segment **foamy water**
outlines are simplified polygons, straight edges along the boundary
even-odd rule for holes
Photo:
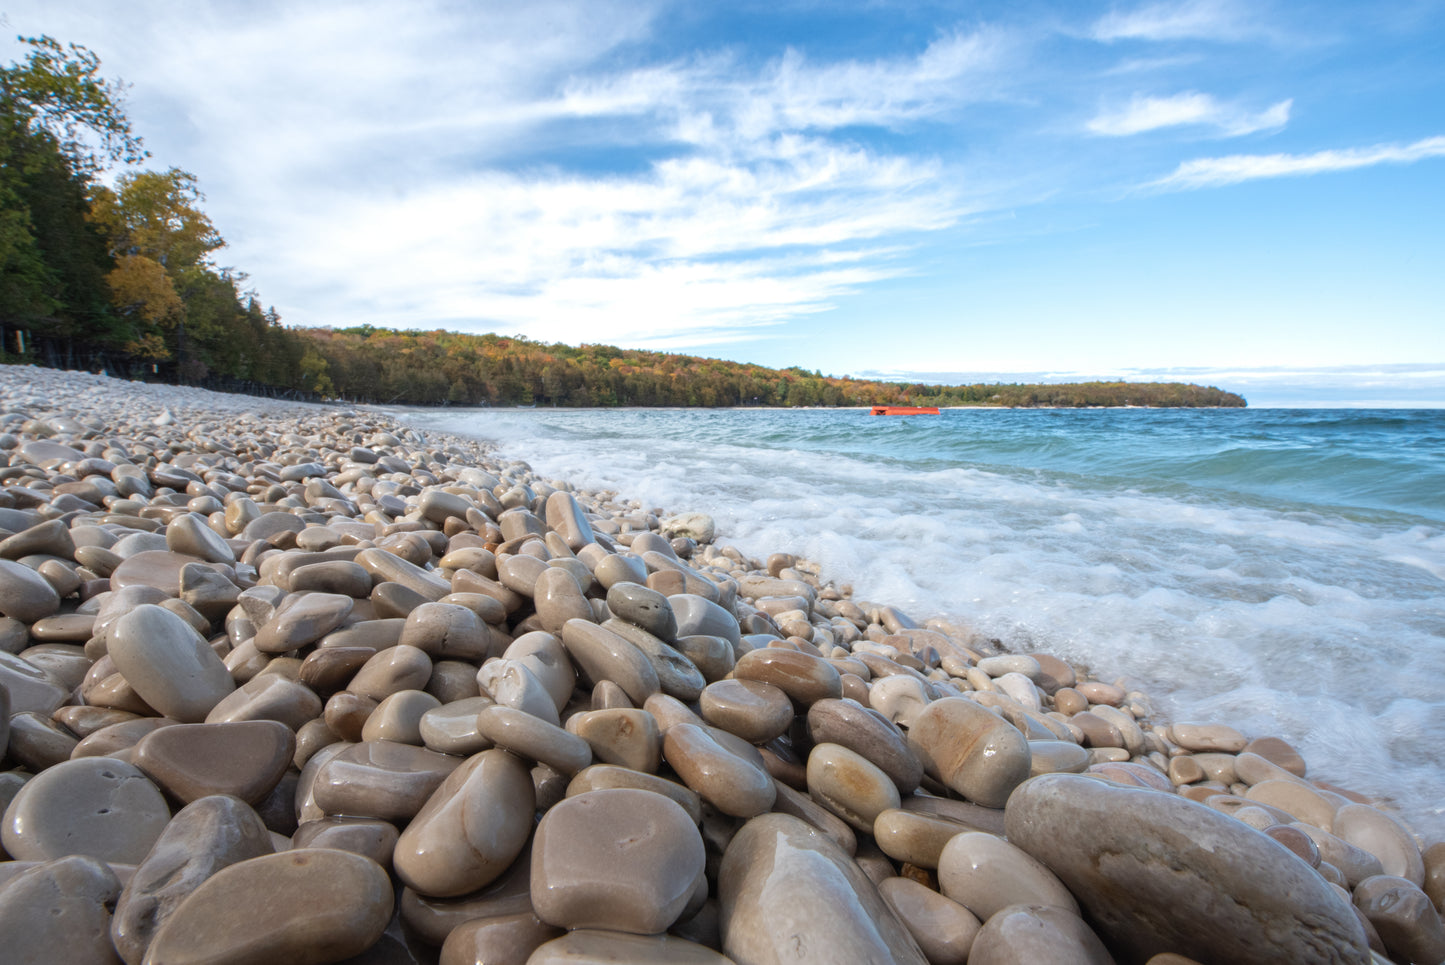
[[[954,411],[935,418],[881,419],[846,411],[540,410],[412,410],[400,414],[411,423],[489,439],[545,476],[610,490],[670,511],[703,510],[717,518],[720,538],[755,556],[789,550],[818,562],[829,579],[851,583],[860,598],[897,605],[917,618],[941,615],[972,625],[1016,649],[1041,649],[1087,664],[1105,680],[1127,675],[1172,719],[1226,720],[1253,734],[1278,734],[1300,747],[1315,777],[1393,798],[1420,832],[1445,838],[1445,782],[1437,762],[1445,726],[1445,413],[1278,411]]]

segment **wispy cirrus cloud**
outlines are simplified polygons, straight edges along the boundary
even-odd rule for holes
[[[1091,133],[1104,136],[1127,136],[1170,127],[1193,126],[1211,127],[1222,136],[1237,136],[1285,127],[1289,119],[1293,101],[1289,99],[1278,102],[1260,111],[1250,111],[1237,104],[1224,103],[1207,93],[1186,92],[1170,97],[1155,97],[1136,95],[1125,106],[1102,111],[1085,125]]]
[[[1445,157],[1445,136],[1435,136],[1404,145],[1384,144],[1361,148],[1326,150],[1308,154],[1231,155],[1221,157],[1195,159],[1181,163],[1174,172],[1152,183],[1148,187],[1165,190],[1183,190],[1225,186],[1260,179],[1310,175],[1359,169],[1384,164],[1408,164],[1431,158]]]
[[[1259,35],[1261,28],[1248,9],[1234,0],[1182,0],[1182,2],[1163,2],[1148,4],[1129,10],[1113,10],[1093,23],[1089,34],[1095,39],[1106,42],[1125,40],[1161,41],[1190,40],[1236,41]]]

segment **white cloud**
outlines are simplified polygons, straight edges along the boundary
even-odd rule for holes
[[[200,175],[211,215],[232,243],[223,259],[245,269],[262,295],[290,324],[380,324],[521,332],[538,338],[662,345],[726,341],[833,305],[851,292],[904,271],[899,256],[916,234],[944,229],[968,211],[938,161],[856,144],[855,129],[930,123],[960,104],[984,98],[1010,48],[998,31],[943,32],[920,50],[872,59],[820,60],[793,50],[758,64],[735,50],[656,59],[656,11],[649,4],[555,0],[518,5],[393,4],[374,0],[241,8],[220,2],[194,4],[183,18],[160,0],[124,12],[101,0],[80,0],[69,11],[15,0],[11,18],[92,46],[112,72],[133,82],[132,113],[161,165],[178,164]]]
[[[1180,164],[1173,173],[1152,183],[1150,187],[1165,189],[1191,189],[1226,186],[1251,180],[1351,170],[1383,164],[1405,164],[1436,157],[1445,157],[1445,136],[1436,136],[1405,145],[1386,144],[1354,149],[1327,150],[1309,154],[1236,155],[1191,160]]]
[[[1087,127],[1092,133],[1107,136],[1127,136],[1168,127],[1187,126],[1212,126],[1223,136],[1239,136],[1260,131],[1282,128],[1288,122],[1293,100],[1283,100],[1259,112],[1251,112],[1237,105],[1220,102],[1210,94],[1186,92],[1170,97],[1152,97],[1136,95],[1124,107],[1102,112],[1088,122]]]
[[[1179,2],[1153,3],[1127,11],[1115,10],[1097,20],[1092,26],[1091,35],[1094,39],[1106,42],[1121,40],[1163,41],[1193,39],[1229,41],[1239,40],[1259,34],[1260,30],[1248,13],[1234,0],[1183,0]]]

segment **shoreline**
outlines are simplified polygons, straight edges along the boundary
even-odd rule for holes
[[[919,850],[918,835],[1003,833],[1020,845],[967,844],[1028,851],[1084,909],[1083,921],[1030,912],[1032,924],[1064,934],[1088,921],[1116,955],[1134,946],[1109,920],[1147,933],[1142,909],[1097,906],[1070,853],[1101,844],[1077,828],[1070,841],[1031,845],[1033,831],[1096,792],[1168,801],[1164,816],[1133,829],[1141,859],[1168,830],[1196,826],[1285,864],[1275,872],[1310,896],[1304,905],[1276,904],[1272,921],[1323,914],[1341,961],[1359,961],[1368,933],[1353,910],[1380,917],[1375,870],[1404,878],[1438,908],[1445,860],[1440,842],[1419,842],[1395,816],[1345,790],[1309,782],[1298,754],[1269,735],[1243,735],[1224,722],[1156,722],[1146,695],[1088,679],[1050,655],[1005,654],[967,629],[909,616],[819,580],[816,566],[781,551],[750,561],[706,534],[667,538],[660,515],[623,497],[538,479],[526,463],[497,464],[488,445],[438,431],[409,429],[382,407],[284,402],[45,370],[2,368],[7,540],[0,590],[11,676],[37,666],[38,692],[11,689],[10,757],[40,776],[75,772],[74,748],[107,730],[106,759],[147,762],[156,711],[210,728],[284,717],[261,693],[283,689],[294,764],[253,803],[277,846],[314,843],[323,830],[350,853],[368,850],[334,829],[357,817],[355,806],[305,789],[308,774],[379,795],[386,769],[349,748],[396,742],[439,757],[428,774],[477,757],[494,744],[532,762],[534,809],[543,813],[605,787],[570,788],[620,750],[586,725],[623,716],[656,738],[661,761],[624,769],[628,788],[663,773],[684,800],[707,805],[701,840],[722,865],[685,883],[704,900],[680,905],[668,926],[676,940],[729,953],[779,940],[765,912],[730,894],[729,860],[738,875],[762,860],[730,845],[771,828],[758,815],[782,810],[844,853],[837,872],[907,958],[925,907],[942,907],[971,941],[1009,949],[1006,921],[959,883],[943,847]],[[175,709],[148,664],[133,662],[124,618],[133,611],[205,639],[232,686],[200,714]],[[436,909],[442,895],[396,841],[369,854],[421,896],[384,940],[436,948],[463,931]],[[583,741],[588,764],[576,768],[529,744],[522,748],[443,711],[464,700],[490,700],[523,716],[507,722],[565,745],[558,733]],[[366,660],[422,653],[427,678],[370,692],[335,669],[320,683],[327,650],[367,650]],[[41,863],[0,870],[0,890],[58,874],[57,856],[13,829],[12,810],[35,796],[23,775],[9,781],[5,844]],[[140,892],[155,852],[132,849],[86,872],[121,899],[110,931]],[[856,697],[887,719],[814,725],[818,703]],[[545,907],[536,887],[538,842],[533,844],[531,908],[549,928],[584,927],[574,912]],[[757,784],[756,798],[741,804],[703,775],[699,760]],[[1195,887],[1229,896],[1254,887],[1210,867]],[[360,818],[407,835],[425,816],[417,809]],[[990,754],[954,759],[953,739],[965,732],[986,741]],[[387,637],[419,611],[446,625]],[[1003,888],[1019,860],[1010,849],[989,874]],[[818,917],[816,940],[836,952],[849,946]],[[179,895],[165,908],[178,922],[203,923]],[[425,714],[462,729],[428,743]],[[306,827],[285,830],[286,781]],[[1185,921],[1176,928],[1207,944],[1214,922]],[[385,645],[327,645],[327,634],[347,633]],[[596,687],[555,685],[561,664]],[[493,922],[503,906],[480,904],[468,920]],[[178,797],[153,765],[138,777]],[[478,924],[465,941],[501,940]],[[160,826],[178,824],[181,808],[167,807]],[[295,580],[303,561],[326,569]],[[129,473],[105,452],[139,461]],[[764,711],[787,718],[759,730]],[[216,870],[189,883],[225,882]],[[860,780],[830,781],[830,767]],[[450,825],[433,834],[466,838]],[[583,888],[563,875],[557,888]]]

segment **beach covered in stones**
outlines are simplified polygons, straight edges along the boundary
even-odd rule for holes
[[[0,955],[6,962],[247,963],[877,962],[928,963],[1438,963],[1445,959],[1445,843],[1420,840],[1387,805],[1314,779],[1288,743],[1216,722],[1161,721],[1145,695],[1044,654],[1011,653],[961,626],[857,598],[787,551],[749,560],[713,531],[705,507],[640,507],[621,493],[586,492],[493,457],[482,443],[409,428],[379,410],[292,404],[25,367],[0,366],[0,845]]]

